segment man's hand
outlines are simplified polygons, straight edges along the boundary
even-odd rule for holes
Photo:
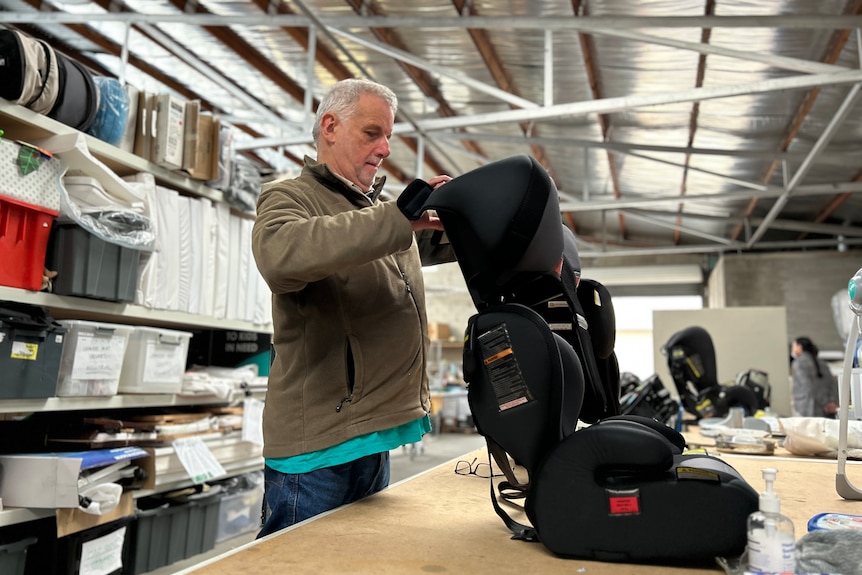
[[[414,231],[417,232],[424,229],[443,230],[442,223],[434,211],[425,211],[418,219],[410,221]],[[435,189],[452,180],[451,176],[445,175],[437,175],[427,182],[431,187]]]
[[[448,182],[452,180],[451,176],[445,175],[439,175],[429,179],[428,183],[431,187],[435,189]]]
[[[439,218],[433,210],[430,210],[423,212],[419,219],[411,220],[411,225],[415,233],[424,229],[443,230],[443,225]]]

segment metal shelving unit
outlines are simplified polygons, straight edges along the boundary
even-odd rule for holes
[[[59,295],[0,286],[0,299],[42,306],[56,319],[77,319],[179,329],[221,329],[263,333],[271,333],[271,328],[243,321],[221,319],[182,312],[150,309],[133,304]],[[119,410],[138,408],[236,404],[248,397],[263,399],[265,392],[237,390],[228,397],[204,396],[186,396],[166,394],[124,394],[100,397],[53,397],[45,399],[0,399],[0,414],[24,414],[42,412]],[[121,177],[141,172],[152,173],[160,185],[177,190],[181,194],[208,198],[216,202],[225,202],[222,192],[213,189],[176,171],[171,171],[88,135],[84,135],[89,152]],[[51,136],[78,134],[75,129],[0,98],[0,127],[5,133],[3,137],[35,143]],[[6,508],[0,512],[0,528],[54,516],[55,509]],[[263,468],[263,458],[258,455],[225,462],[224,467],[230,476]],[[135,491],[135,497],[187,486],[192,482],[181,473],[176,473],[154,489]],[[246,218],[254,216],[231,208],[233,214]]]

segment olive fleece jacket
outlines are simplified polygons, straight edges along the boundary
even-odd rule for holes
[[[412,226],[393,201],[374,201],[337,178],[326,166],[307,157],[300,175],[294,179],[285,179],[266,185],[259,198],[251,243],[256,264],[272,292],[275,358],[271,367],[263,415],[264,458],[281,458],[319,450],[361,435],[401,425],[421,417],[430,411],[426,358],[429,345],[420,258]],[[382,188],[382,179],[375,184],[375,190]]]

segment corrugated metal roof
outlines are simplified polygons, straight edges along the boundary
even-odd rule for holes
[[[532,154],[547,168],[560,189],[564,220],[578,234],[582,256],[792,249],[836,249],[862,241],[862,175],[857,160],[862,154],[862,121],[856,92],[861,81],[858,27],[862,26],[862,1],[750,0],[515,0],[507,1],[431,0],[312,0],[279,2],[268,0],[78,0],[72,1],[0,0],[1,22],[47,38],[100,73],[115,75],[138,87],[196,98],[237,127],[237,149],[265,163],[270,171],[292,173],[309,148],[311,115],[322,94],[342,76],[369,76],[396,91],[401,106],[391,155],[385,166],[393,195],[414,178],[444,172],[455,176],[493,160],[516,154]]]

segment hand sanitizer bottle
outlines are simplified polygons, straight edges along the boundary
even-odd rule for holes
[[[750,515],[747,522],[748,559],[749,571],[771,573],[795,573],[795,539],[793,522],[787,517],[780,514],[780,501],[772,489],[778,471],[773,468],[762,469],[762,473],[767,489],[759,495],[759,510]]]

